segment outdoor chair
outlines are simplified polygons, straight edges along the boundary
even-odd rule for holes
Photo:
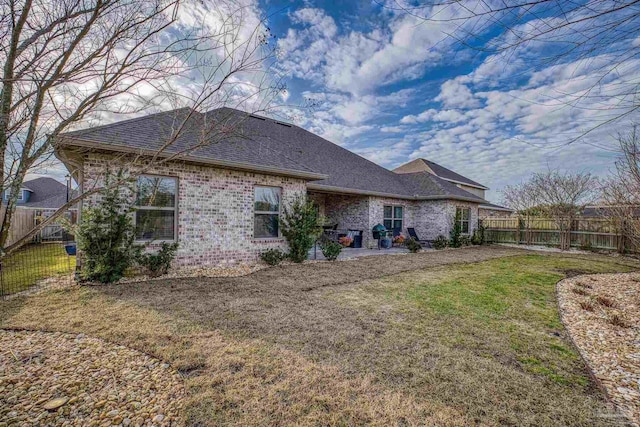
[[[416,232],[414,228],[407,228],[408,233],[411,239],[415,240],[419,243],[424,247],[430,248],[432,247],[431,242],[432,241],[421,239],[420,239]]]

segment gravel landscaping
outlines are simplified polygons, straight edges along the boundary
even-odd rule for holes
[[[640,426],[640,275],[636,273],[606,274],[587,276],[580,276],[563,280],[558,285],[558,297],[563,320],[576,345],[594,373],[618,408],[631,420],[633,426]]]
[[[182,424],[180,416],[184,391],[181,377],[166,364],[143,353],[80,334],[76,335],[60,333],[0,330],[0,425],[39,426],[47,425],[86,426],[120,425],[125,426],[174,426]]]

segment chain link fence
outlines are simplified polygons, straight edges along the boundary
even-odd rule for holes
[[[47,228],[30,243],[25,245],[15,252],[4,258],[0,264],[0,298],[5,298],[44,288],[50,287],[72,281],[76,266],[75,247],[72,236],[65,232],[61,226]]]

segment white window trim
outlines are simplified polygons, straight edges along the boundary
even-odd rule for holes
[[[461,213],[460,218],[459,220],[461,229],[462,231],[462,225],[464,222],[468,223],[468,230],[466,233],[461,231],[462,236],[463,235],[471,235],[471,208],[469,207],[460,206],[456,207],[456,217],[457,215],[457,211],[458,209],[463,210],[468,210],[469,214],[469,219],[467,220],[463,220],[463,217]]]
[[[391,230],[393,230],[394,221],[400,220],[402,224],[400,228],[401,233],[404,228],[404,205],[398,205],[400,204],[392,205],[387,204],[383,205],[383,225],[385,221],[390,220],[392,226]],[[398,207],[402,208],[402,217],[400,218],[396,218],[395,215],[395,208]],[[384,213],[385,207],[391,207],[391,217],[385,217]]]
[[[150,174],[140,174],[138,178],[142,177],[163,178],[174,179],[176,186],[175,203],[175,207],[161,207],[141,206],[135,205],[135,210],[164,211],[174,211],[174,239],[135,239],[135,243],[150,243],[148,242],[157,243],[170,243],[178,241],[178,221],[179,187],[179,178],[175,176]],[[137,217],[134,210],[133,215],[134,230],[135,228],[137,233]],[[136,183],[136,192],[135,196],[137,201],[137,180]]]
[[[278,226],[278,236],[258,237],[255,234],[255,219],[256,215],[278,215],[278,222],[282,214],[282,203],[283,191],[282,187],[277,186],[263,185],[254,185],[253,190],[253,201],[252,205],[253,213],[253,221],[252,240],[281,240],[282,236],[280,226]],[[278,211],[259,211],[255,210],[256,196],[256,188],[270,188],[279,190],[279,200]]]

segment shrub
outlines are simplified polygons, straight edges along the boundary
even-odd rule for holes
[[[591,301],[589,300],[585,301],[581,301],[580,303],[580,307],[585,310],[588,311],[592,312],[594,311],[594,307]]]
[[[441,235],[439,235],[433,242],[433,247],[438,250],[443,249],[447,247],[449,242],[448,241],[445,236]]]
[[[81,220],[76,229],[76,236],[79,249],[82,253],[83,260],[81,276],[83,280],[111,283],[118,281],[123,276],[126,269],[130,267],[134,258],[134,251],[133,244],[135,237],[135,230],[130,212],[126,207],[128,202],[121,192],[119,187],[114,184],[111,176],[108,172],[105,178],[105,188],[102,192],[102,199],[96,206],[85,208],[82,213]],[[122,173],[118,173],[115,179],[119,182],[122,178]]]
[[[316,240],[321,233],[322,229],[318,220],[318,214],[312,201],[306,201],[303,197],[299,197],[289,207],[285,207],[284,212],[280,220],[282,234],[286,239],[290,247],[289,258],[295,262],[300,263],[307,259],[309,250],[312,248]]]
[[[474,245],[483,245],[485,242],[485,227],[481,224],[479,224],[477,229],[475,230],[471,239],[471,243]]]
[[[463,235],[459,237],[460,242],[460,246],[467,246],[471,245],[471,240],[469,236]]]
[[[614,314],[610,319],[610,323],[615,326],[626,328],[628,325],[625,319],[621,316],[617,314]]]
[[[583,296],[588,296],[589,294],[584,288],[580,287],[573,287],[572,290],[575,294]]]
[[[462,244],[461,238],[462,234],[462,227],[460,221],[460,214],[459,210],[456,210],[456,213],[453,219],[452,227],[450,233],[450,237],[449,246],[453,248],[459,248]]]
[[[616,307],[616,302],[611,299],[605,296],[597,296],[596,299],[598,303],[605,307],[612,308]]]
[[[171,266],[171,263],[175,257],[179,245],[177,242],[173,243],[161,242],[161,248],[155,253],[144,252],[144,246],[138,246],[135,258],[137,263],[146,269],[148,273],[151,277],[157,277],[166,274],[169,270]]]
[[[275,266],[281,263],[287,257],[286,253],[279,249],[270,249],[261,253],[260,256],[261,260],[265,262],[266,264],[271,266]]]
[[[586,240],[584,240],[580,245],[580,250],[587,251],[593,251],[594,249],[590,241]]]
[[[414,239],[409,239],[406,244],[407,250],[408,248],[411,253],[415,253],[419,251],[422,247],[420,243]]]
[[[321,250],[325,258],[329,261],[335,261],[338,257],[342,251],[343,245],[330,240],[327,240],[321,243]]]

